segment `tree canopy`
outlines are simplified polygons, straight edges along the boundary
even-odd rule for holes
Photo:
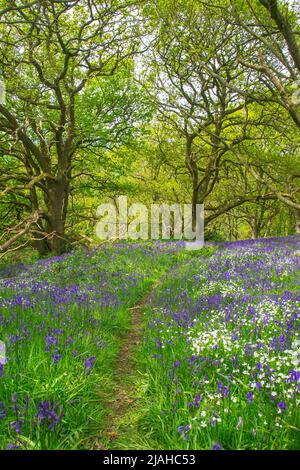
[[[101,201],[114,200],[123,193],[148,205],[154,202],[192,203],[194,218],[196,204],[204,203],[207,235],[232,238],[300,232],[300,199],[299,195],[300,161],[299,153],[300,103],[300,10],[296,2],[273,0],[156,0],[152,2],[127,0],[47,1],[18,0],[13,2],[0,0],[0,203],[0,253],[33,245],[41,254],[62,252],[77,243],[89,243],[94,237],[97,207]]]

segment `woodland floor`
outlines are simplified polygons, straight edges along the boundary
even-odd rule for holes
[[[152,292],[159,283],[157,280],[140,302],[129,309],[130,315],[130,326],[121,340],[122,342],[120,350],[114,371],[114,386],[109,398],[104,398],[104,402],[107,410],[106,422],[99,436],[86,444],[90,450],[100,450],[117,449],[122,447],[122,441],[128,441],[128,436],[132,423],[128,426],[126,425],[127,419],[131,420],[133,413],[133,408],[137,407],[140,399],[139,392],[139,386],[138,375],[142,373],[137,369],[138,365],[137,357],[137,353],[143,339],[143,312],[151,297]]]

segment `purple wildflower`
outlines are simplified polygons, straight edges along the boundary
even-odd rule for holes
[[[183,440],[187,441],[189,436],[189,433],[191,429],[191,425],[187,425],[185,426],[179,426],[177,430],[181,435],[183,438]]]
[[[29,400],[29,396],[27,395],[26,394],[24,407],[23,409],[25,414],[28,410]]]
[[[58,424],[60,424],[64,415],[59,406],[52,401],[51,402],[47,401],[44,401],[39,403],[38,407],[38,411],[35,416],[37,424],[42,424],[40,423],[45,422],[50,430],[53,431]]]
[[[21,434],[22,433],[21,429],[21,425],[24,424],[24,420],[20,420],[20,419],[16,421],[10,423],[11,428],[13,428],[17,434]]]
[[[12,396],[13,407],[13,411],[16,413],[20,412],[19,411],[19,407],[17,401],[17,395],[15,392]]]
[[[62,354],[53,353],[52,355],[53,363],[56,366],[61,359],[62,358]]]
[[[59,346],[58,345],[58,338],[53,336],[46,336],[46,349],[45,347],[46,352],[49,352],[50,350],[51,345]]]
[[[217,442],[214,442],[212,446],[212,450],[221,450],[223,449],[221,444]]]
[[[259,382],[257,382],[256,385],[255,385],[259,392],[260,392],[262,387],[261,388],[261,383]]]
[[[0,420],[2,420],[6,417],[7,411],[6,413],[6,408],[3,402],[0,401]]]
[[[282,412],[286,411],[286,403],[284,402],[278,402],[278,403],[277,405],[281,413]]]
[[[90,372],[96,360],[95,356],[91,356],[85,360],[85,364],[87,375],[88,377],[90,374]]]

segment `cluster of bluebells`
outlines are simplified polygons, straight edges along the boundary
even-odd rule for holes
[[[9,421],[9,434],[14,434],[14,442],[8,442],[6,449],[10,450],[15,449],[20,449],[20,435],[22,434],[24,425],[27,419],[28,422],[28,415],[29,397],[27,394],[22,402],[18,398],[17,394],[15,392],[7,404],[0,400],[0,425],[8,416],[12,418]]]
[[[55,404],[52,400],[51,402],[47,401],[43,401],[38,404],[38,411],[35,416],[36,421],[37,425],[42,423],[48,426],[49,430],[53,431],[61,422],[63,418],[64,414],[59,405]]]
[[[182,437],[184,441],[187,441],[189,436],[189,433],[191,429],[191,425],[187,425],[185,426],[179,426],[177,430],[179,432]]]
[[[219,436],[226,436],[227,441],[220,444],[229,448],[240,446],[244,448],[268,448],[268,441],[281,448],[289,444],[291,426],[297,427],[297,412],[300,402],[299,342],[300,274],[299,237],[283,238],[222,244],[210,258],[194,258],[172,270],[157,293],[153,296],[149,316],[149,352],[154,360],[153,367],[161,367],[165,390],[164,416],[173,423],[177,421],[179,434],[186,440],[191,433],[182,433],[186,426],[192,424],[193,441],[204,448],[210,448],[207,433],[218,443]],[[248,439],[249,434],[253,437],[252,441]]]
[[[5,419],[8,415],[14,417],[9,423],[9,430],[8,435],[13,436],[13,442],[9,442],[7,445],[7,449],[11,450],[16,449],[22,449],[27,448],[26,445],[27,442],[23,435],[26,428],[32,426],[39,429],[41,433],[41,426],[45,426],[48,430],[53,431],[61,424],[64,414],[60,406],[51,401],[42,401],[38,403],[37,408],[38,410],[35,415],[33,420],[30,418],[29,409],[30,399],[28,395],[26,395],[24,400],[21,400],[15,392],[11,398],[10,402],[6,404],[0,401],[0,421]]]

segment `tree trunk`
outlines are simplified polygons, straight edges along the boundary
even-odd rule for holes
[[[197,213],[198,195],[198,187],[193,186],[192,199],[192,228],[193,232],[196,232],[197,226]]]
[[[251,227],[251,238],[253,239],[257,239],[258,237],[258,232],[256,223],[255,222],[250,225]]]
[[[48,242],[49,250],[55,254],[61,254],[66,250],[65,227],[68,198],[68,184],[67,180],[63,179],[59,181],[50,181],[48,184],[47,204],[48,214],[48,229],[49,235]]]
[[[296,226],[296,234],[299,235],[300,235],[300,210],[295,210],[295,214]]]
[[[197,165],[193,158],[192,152],[192,148],[193,136],[186,134],[186,147],[185,164],[190,176],[192,184],[192,228],[193,232],[196,232],[197,224],[197,205],[199,197],[198,196],[199,191],[198,178],[198,170]]]
[[[36,235],[36,239],[33,243],[33,247],[38,251],[40,257],[46,256],[48,252],[49,254],[49,246],[46,238],[40,239],[40,234],[37,233]],[[33,234],[34,235],[35,235],[34,231]]]

